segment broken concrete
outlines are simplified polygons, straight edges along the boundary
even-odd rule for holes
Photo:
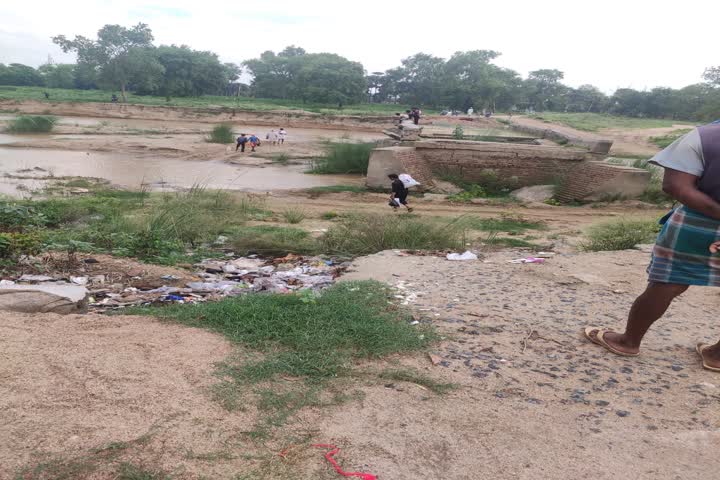
[[[0,310],[28,313],[55,313],[62,314],[83,313],[87,307],[87,289],[81,286],[56,284],[50,285],[44,284],[42,285],[3,285],[0,289]]]
[[[541,203],[553,198],[556,186],[552,185],[536,185],[534,186],[524,187],[514,191],[510,195],[514,198],[523,202],[539,202]]]

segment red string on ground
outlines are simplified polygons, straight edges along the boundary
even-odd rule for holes
[[[357,477],[363,480],[377,480],[376,476],[368,473],[352,472],[344,472],[335,459],[333,458],[340,450],[337,446],[333,445],[325,444],[314,444],[313,447],[320,448],[330,449],[331,450],[324,455],[325,459],[335,468],[336,472],[345,477]]]

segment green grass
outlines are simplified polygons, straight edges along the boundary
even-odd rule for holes
[[[411,369],[388,369],[380,373],[381,379],[412,383],[422,386],[435,393],[441,395],[453,390],[457,388],[457,385],[450,383],[441,383],[422,373]]]
[[[328,211],[323,213],[322,212],[321,218],[324,220],[333,220],[339,217],[341,215],[336,212],[332,211]]]
[[[310,172],[317,174],[366,174],[368,169],[369,159],[372,151],[376,146],[371,143],[331,143],[326,144],[326,152],[323,156],[313,160],[311,165]]]
[[[667,147],[679,138],[690,132],[693,129],[687,128],[689,129],[679,129],[672,132],[666,135],[660,136],[650,137],[649,141],[659,147],[663,149]]]
[[[531,117],[537,119],[553,123],[563,124],[579,130],[594,132],[606,128],[627,128],[638,129],[661,128],[670,127],[677,124],[685,124],[690,125],[690,123],[676,120],[625,117],[594,113],[572,113],[544,112],[541,114],[532,115]]]
[[[293,224],[298,224],[302,222],[306,217],[304,210],[297,208],[288,208],[283,211],[282,214],[283,219],[288,223]]]
[[[484,218],[468,216],[461,217],[460,221],[463,226],[469,229],[474,230],[492,232],[505,232],[513,234],[518,234],[523,233],[527,230],[542,230],[546,228],[545,224],[541,222],[537,222],[526,219],[518,215],[505,214],[497,218]]]
[[[441,223],[425,220],[409,215],[391,215],[353,214],[345,217],[333,225],[321,239],[322,249],[325,253],[348,255],[365,255],[391,249],[426,250],[452,250],[463,248],[465,243],[465,229],[460,221],[455,220]]]
[[[283,256],[289,253],[302,254],[317,254],[321,250],[318,243],[305,229],[268,225],[233,228],[228,234],[230,238],[230,244],[239,255],[257,254],[275,256]]]
[[[334,185],[332,186],[324,186],[312,187],[305,190],[307,192],[313,194],[338,193],[346,192],[355,193],[365,193],[369,190],[365,186],[347,185]]]
[[[21,115],[9,121],[6,130],[11,133],[47,133],[51,131],[57,122],[57,117],[46,115]]]
[[[279,153],[281,154],[276,154],[271,157],[271,159],[273,163],[277,163],[282,165],[286,165],[289,162],[290,158],[288,154],[286,153]]]
[[[173,106],[199,108],[213,108],[238,109],[252,111],[264,111],[279,110],[300,112],[305,111],[330,115],[383,115],[392,116],[395,112],[403,110],[402,106],[390,104],[361,104],[345,105],[342,109],[338,109],[336,104],[329,105],[325,104],[304,103],[300,101],[243,97],[213,96],[207,95],[196,97],[174,97],[168,102],[165,96],[142,96],[128,93],[127,97],[128,103],[133,104],[163,106]],[[58,89],[38,87],[14,87],[10,89],[0,89],[0,100],[30,100],[41,101],[51,104],[57,102],[109,102],[113,91],[95,90]],[[43,94],[46,90],[50,95],[50,100],[46,100]],[[435,112],[430,109],[422,108],[429,114]]]
[[[656,220],[633,220],[624,219],[592,226],[587,233],[587,240],[580,245],[583,250],[588,251],[610,251],[632,249],[638,244],[652,243],[660,230],[660,226]]]
[[[214,143],[227,144],[235,142],[235,138],[232,125],[224,124],[218,124],[220,125],[215,125],[209,135],[205,140],[210,143]]]

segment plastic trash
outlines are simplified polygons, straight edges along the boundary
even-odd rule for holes
[[[166,301],[183,301],[185,300],[183,296],[172,294],[168,295],[165,298]]]
[[[447,260],[456,261],[462,261],[477,260],[479,256],[469,251],[467,251],[461,254],[455,253],[451,253],[446,256]]]
[[[413,178],[408,174],[404,173],[406,174],[401,174],[400,173],[399,178],[403,183],[406,189],[407,188],[408,188],[419,185],[421,184]]]
[[[532,257],[528,257],[526,258],[522,258],[508,261],[508,263],[518,264],[533,263],[544,263],[545,259],[543,258]]]

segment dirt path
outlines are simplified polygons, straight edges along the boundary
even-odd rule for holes
[[[666,135],[676,130],[689,128],[687,124],[679,124],[664,128],[636,129],[601,129],[596,133],[579,130],[562,124],[550,123],[544,121],[523,116],[514,116],[512,120],[515,124],[544,129],[551,128],[556,131],[574,137],[589,140],[612,139],[613,143],[610,154],[620,156],[651,156],[658,152],[659,148],[649,142],[650,137]]]

